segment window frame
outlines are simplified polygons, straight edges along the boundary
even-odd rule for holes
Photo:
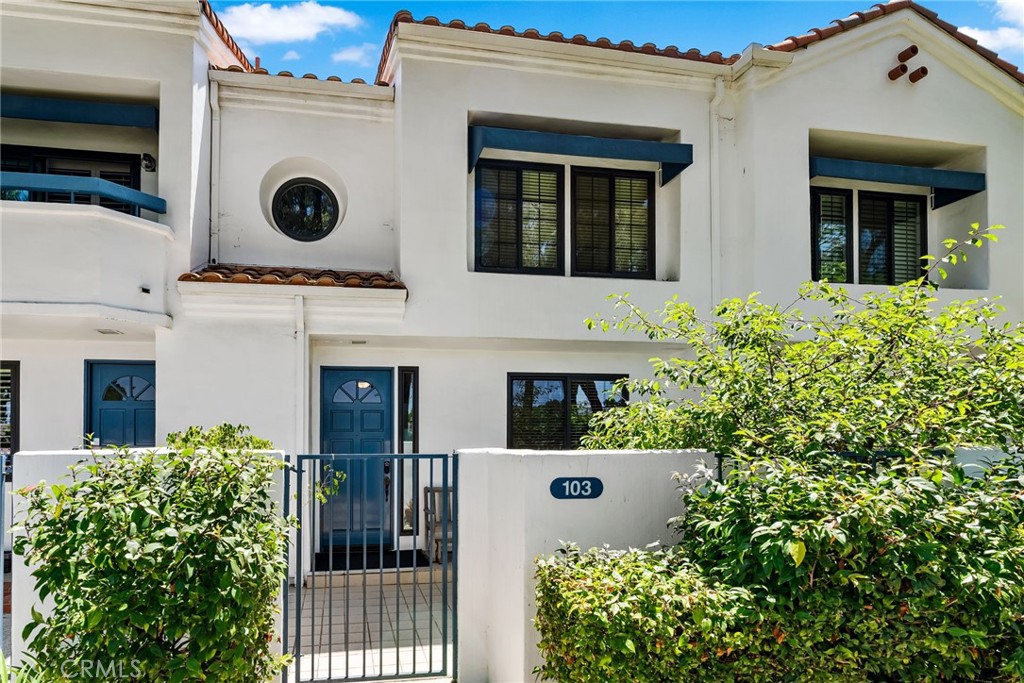
[[[315,178],[303,176],[297,176],[288,179],[278,186],[271,198],[270,211],[274,223],[274,227],[279,233],[288,238],[301,243],[310,243],[319,241],[331,235],[337,228],[341,221],[341,208],[336,193],[324,182]],[[285,228],[278,206],[278,201],[284,193],[293,188],[306,185],[314,187],[326,195],[334,206],[333,216],[329,226],[320,233],[309,236],[294,232],[291,228]]]
[[[924,256],[928,249],[928,219],[929,207],[927,195],[903,192],[888,192],[871,189],[849,188],[836,188],[816,185],[811,187],[811,277],[814,282],[821,282],[820,265],[820,195],[842,195],[847,197],[846,218],[846,232],[847,248],[846,261],[848,277],[845,281],[831,283],[870,287],[893,286],[900,283],[895,283],[895,222],[893,218],[892,201],[914,202],[920,205],[921,223],[918,236],[919,246],[919,256]],[[888,202],[887,221],[887,235],[889,242],[886,284],[860,283],[860,205],[862,196]]]
[[[11,481],[11,473],[13,462],[13,455],[20,450],[20,396],[21,392],[20,361],[14,360],[1,360],[0,368],[11,371],[11,403],[9,415],[11,424],[10,441],[10,454],[8,458],[6,471],[3,473],[7,481]]]
[[[509,160],[479,159],[474,170],[474,272],[565,276],[565,210],[564,165]],[[487,169],[508,170],[517,170],[517,266],[513,268],[506,268],[483,265],[481,212],[482,204],[480,197],[481,170]],[[522,174],[524,170],[555,172],[557,177],[557,237],[556,254],[557,266],[553,268],[528,268],[522,266]]]
[[[846,189],[811,186],[811,234],[812,280],[816,282],[821,281],[820,229],[821,225],[821,195],[838,195],[845,196],[847,200],[845,216],[846,228],[846,264],[848,279],[854,274],[854,249],[855,243],[854,210],[855,197],[853,189]],[[854,284],[846,281],[842,284]]]
[[[570,173],[571,183],[569,208],[570,214],[571,265],[570,270],[571,276],[623,279],[635,279],[654,280],[656,275],[656,199],[655,172],[646,171],[582,166],[571,166]],[[647,180],[648,222],[647,236],[648,242],[648,261],[646,270],[641,272],[624,272],[614,270],[615,254],[615,234],[614,215],[609,228],[611,269],[607,272],[584,271],[577,267],[577,251],[576,246],[578,231],[576,215],[577,180],[580,175],[607,177],[613,180],[617,177],[625,177]],[[614,181],[610,198],[610,212],[614,214]]]
[[[563,431],[562,450],[576,450],[571,444],[571,422],[569,415],[571,399],[569,394],[572,382],[581,380],[610,381],[628,380],[630,376],[626,373],[548,373],[526,372],[508,372],[507,376],[506,409],[506,448],[513,449],[513,415],[512,407],[513,395],[513,385],[516,380],[560,380],[564,381],[565,409],[565,423]],[[629,402],[628,390],[623,387],[622,398],[624,402]]]
[[[895,223],[893,205],[894,201],[914,202],[920,205],[921,224],[919,228],[918,240],[919,244],[918,257],[924,256],[927,252],[927,215],[929,210],[928,197],[923,195],[878,191],[872,190],[858,190],[856,194],[857,212],[857,248],[860,249],[859,241],[860,237],[860,202],[862,196],[887,203],[887,214],[886,225],[888,241],[887,280],[886,285],[864,285],[868,286],[892,286],[904,283],[896,283],[895,270],[896,261],[895,252]],[[857,279],[860,280],[860,267],[858,263]],[[921,276],[925,275],[922,269]]]
[[[0,161],[27,161],[29,166],[28,173],[44,174],[48,173],[48,165],[50,161],[63,159],[82,162],[125,164],[129,167],[130,177],[130,188],[141,192],[141,154],[72,149],[12,144],[2,144],[0,148]],[[29,201],[45,203],[62,203],[47,200],[47,192],[30,192]],[[135,206],[131,211],[112,210],[128,215],[139,216],[139,207]],[[90,205],[96,196],[90,196]]]
[[[405,454],[404,427],[409,426],[412,433],[412,454],[419,453],[419,389],[420,375],[418,366],[398,366],[396,375],[398,386],[396,406],[398,413],[398,431],[399,437],[396,441],[398,453]],[[398,536],[417,536],[420,530],[418,497],[419,487],[419,461],[399,458],[397,489],[404,496],[406,475],[411,479],[414,496],[412,511],[412,529],[406,532],[402,519],[403,506],[398,507]],[[412,409],[407,411],[405,402],[406,388],[411,388]]]

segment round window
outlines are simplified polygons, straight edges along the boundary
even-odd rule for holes
[[[272,214],[276,225],[281,232],[294,239],[302,241],[316,241],[326,236],[338,225],[339,209],[335,194],[322,182],[309,178],[298,178],[285,183],[275,193],[272,204]]]

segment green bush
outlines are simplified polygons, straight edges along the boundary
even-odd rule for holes
[[[817,461],[751,459],[740,466],[721,484],[706,479],[684,481],[684,514],[672,522],[681,537],[680,546],[667,552],[568,551],[537,563],[537,625],[546,662],[540,671],[544,679],[570,683],[716,681],[1024,681],[1024,458],[1018,455],[971,478],[950,461],[937,459],[892,463],[874,472],[846,461],[823,457]]]
[[[805,282],[796,300],[786,306],[759,301],[757,295],[721,301],[711,316],[702,316],[692,305],[673,300],[653,314],[641,310],[625,296],[617,297],[615,317],[588,321],[591,326],[620,330],[689,349],[687,354],[652,361],[653,380],[637,379],[628,384],[631,395],[646,399],[597,413],[583,442],[587,448],[702,448],[719,452],[798,457],[823,451],[868,454],[881,450],[923,454],[937,448],[977,446],[1024,450],[1024,321],[1001,321],[1002,308],[994,298],[954,301],[938,306],[936,289],[925,273],[920,279],[875,291],[855,292],[824,282]],[[965,241],[946,241],[951,264],[967,258],[967,250],[995,238],[994,227],[983,231],[975,224]]]
[[[15,542],[15,552],[24,556],[35,580],[39,600],[51,599],[54,607],[45,617],[33,609],[33,620],[25,630],[30,671],[43,681],[61,681],[91,676],[99,680],[127,677],[138,681],[203,681],[231,683],[261,683],[280,670],[284,660],[271,652],[278,593],[287,570],[285,555],[289,523],[274,506],[270,491],[281,462],[269,454],[253,452],[271,445],[246,433],[246,428],[224,425],[205,432],[198,427],[168,437],[169,453],[116,451],[112,457],[96,456],[73,467],[71,484],[30,487],[19,492],[27,501],[24,532]]]

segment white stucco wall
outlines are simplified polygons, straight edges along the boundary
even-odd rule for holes
[[[20,360],[20,449],[25,450],[39,450],[55,448],[71,448],[80,445],[87,428],[84,412],[86,360],[154,360],[154,344],[144,341],[90,341],[46,339],[16,339],[4,338],[2,348],[3,358]],[[162,379],[162,369],[157,365],[157,387]]]
[[[284,265],[339,269],[394,271],[394,246],[393,91],[386,87],[215,71],[210,74],[218,85],[220,109],[220,155],[219,212],[214,243],[215,258],[221,263]],[[343,218],[331,235],[314,242],[300,242],[283,235],[268,220],[272,195],[283,182],[298,177],[313,177],[330,187],[342,206]]]
[[[679,498],[672,472],[692,472],[703,459],[712,467],[714,459],[699,451],[632,452],[628,451],[596,451],[554,452],[459,449],[459,542],[458,561],[459,583],[459,680],[498,683],[522,683],[533,679],[532,669],[541,663],[538,634],[532,622],[535,614],[534,562],[537,557],[553,554],[564,540],[574,542],[583,549],[607,544],[614,549],[641,548],[653,542],[673,543],[666,521],[679,513]],[[557,477],[597,477],[605,484],[602,496],[591,500],[565,500],[553,498],[548,487]]]
[[[901,12],[795,52],[792,64],[785,68],[753,67],[732,86],[735,146],[729,146],[722,187],[725,194],[722,240],[723,294],[736,297],[760,290],[768,301],[791,302],[800,282],[811,278],[809,185],[857,186],[928,194],[929,188],[897,188],[836,180],[808,180],[808,156],[815,151],[808,145],[813,131],[829,131],[834,138],[851,137],[844,152],[855,158],[873,154],[862,149],[864,144],[905,151],[877,161],[915,165],[923,158],[948,159],[938,167],[985,172],[988,189],[974,197],[928,213],[928,253],[941,255],[943,237],[964,238],[971,222],[1006,225],[997,245],[987,245],[988,255],[971,252],[967,268],[953,274],[944,287],[968,285],[975,290],[942,292],[940,300],[978,295],[977,286],[987,278],[964,274],[973,269],[987,270],[988,293],[1002,295],[1011,320],[1024,317],[1024,277],[1019,266],[1024,258],[1024,163],[1020,152],[1024,147],[1024,97],[1020,84],[992,68],[977,54],[938,31],[912,12]],[[910,44],[919,45],[919,54],[908,63],[911,69],[926,65],[929,76],[912,85],[906,77],[891,82],[886,73],[897,64],[896,55]],[[865,292],[868,287],[852,286],[850,291]]]

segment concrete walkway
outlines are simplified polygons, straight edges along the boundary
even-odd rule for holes
[[[439,570],[424,569],[385,573],[383,581],[375,574],[321,574],[308,578],[302,592],[301,633],[297,633],[294,617],[289,620],[288,629],[290,643],[299,642],[297,667],[300,681],[352,680],[367,677],[420,675],[430,673],[441,675],[452,670],[453,617],[451,583],[445,584]],[[294,616],[295,592],[289,596],[290,616]],[[294,680],[294,663],[289,680]]]

